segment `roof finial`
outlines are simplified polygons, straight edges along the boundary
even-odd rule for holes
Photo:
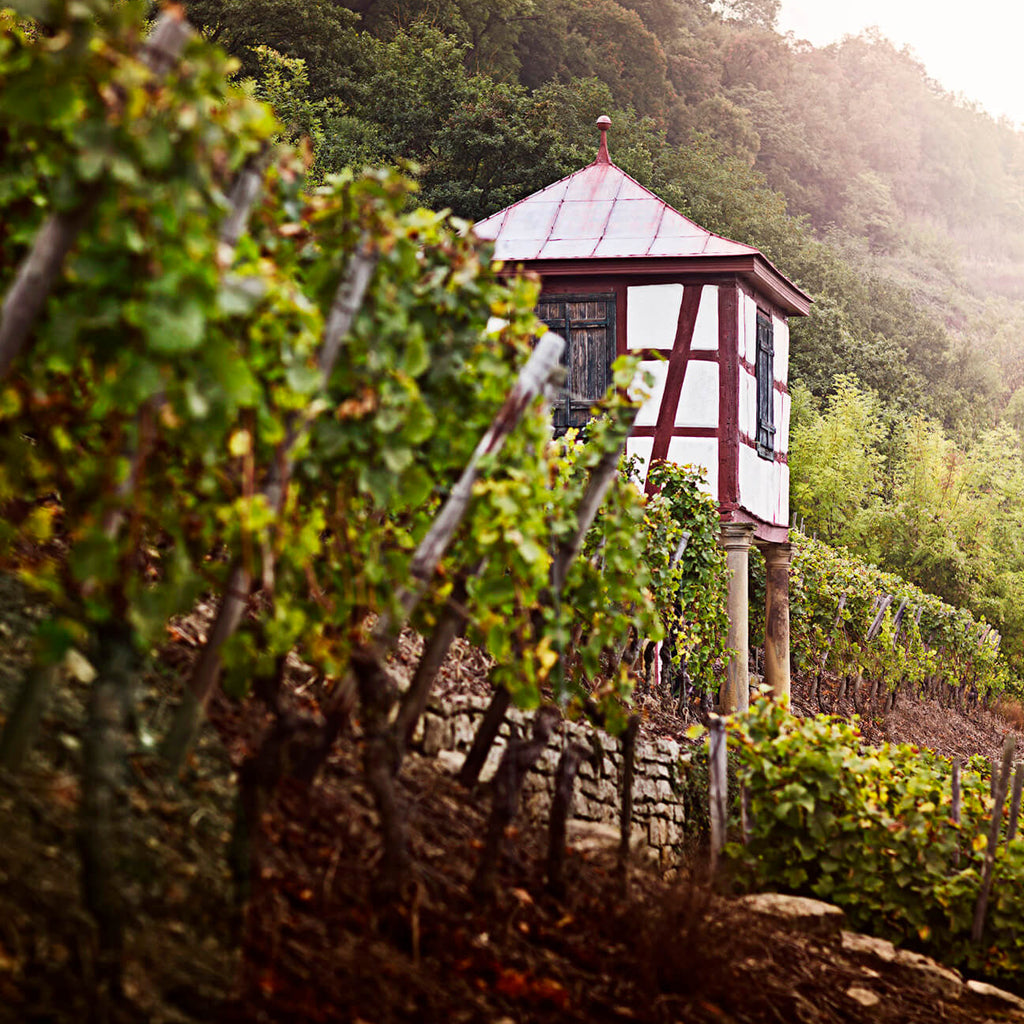
[[[599,129],[601,134],[598,154],[595,163],[602,164],[611,164],[607,144],[607,133],[611,123],[609,116],[603,115],[596,120],[596,125]]]

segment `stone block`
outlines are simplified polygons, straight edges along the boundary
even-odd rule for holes
[[[451,749],[451,722],[447,719],[428,713],[424,718],[424,731],[422,748],[425,756],[431,757],[436,756],[439,751]]]
[[[680,744],[676,740],[666,737],[660,737],[655,740],[654,746],[658,754],[661,758],[667,758],[670,762],[674,762],[678,760],[680,755]]]
[[[839,936],[845,914],[840,908],[825,902],[804,897],[770,893],[759,893],[741,897],[736,903],[755,913],[772,919],[780,924],[819,938],[831,938]]]
[[[465,750],[470,747],[475,736],[476,729],[475,724],[471,716],[465,713],[459,713],[453,720],[453,742],[455,749]]]
[[[971,1003],[988,1010],[999,1012],[1010,1012],[1014,1011],[1018,1014],[1024,1013],[1024,1000],[1016,995],[986,983],[972,979],[967,981],[965,995]]]
[[[466,756],[459,752],[447,750],[442,750],[437,753],[436,763],[442,771],[454,776],[457,776],[461,769]]]
[[[415,725],[411,739],[411,744],[413,748],[420,749],[423,743],[425,731],[425,716],[421,715]]]
[[[871,1008],[877,1006],[880,1002],[880,997],[873,991],[863,986],[855,985],[846,990],[846,996],[864,1008]]]
[[[618,829],[600,822],[581,820],[570,820],[567,824],[567,844],[574,849],[584,852],[590,852],[602,850],[614,850],[618,848],[619,840],[619,833]]]
[[[503,743],[500,745],[496,742],[489,752],[479,776],[479,780],[483,783],[487,783],[492,780],[503,755],[505,747]]]
[[[896,947],[889,941],[843,930],[841,937],[843,951],[861,961],[866,963],[887,964],[893,963],[896,958]]]
[[[942,966],[935,961],[923,955],[907,950],[896,950],[895,964],[909,980],[912,976],[914,984],[941,998],[948,999],[959,999],[963,989],[963,980],[958,972]]]

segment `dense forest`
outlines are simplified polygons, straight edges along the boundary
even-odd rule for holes
[[[816,299],[810,318],[795,325],[791,375],[797,397],[794,436],[794,512],[829,542],[845,544],[998,624],[1011,654],[1024,654],[1024,620],[1015,597],[1024,581],[1024,550],[1017,532],[1024,480],[1024,135],[938,86],[914,56],[872,31],[820,49],[775,31],[778,0],[346,0],[191,0],[188,16],[237,58],[252,91],[272,101],[295,141],[308,137],[316,176],[363,164],[389,163],[413,170],[420,183],[419,203],[478,219],[592,160],[594,118],[612,116],[612,159],[683,212],[716,232],[757,246]]]

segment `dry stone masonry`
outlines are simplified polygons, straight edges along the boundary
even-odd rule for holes
[[[609,843],[618,840],[623,762],[620,742],[615,738],[578,723],[563,722],[534,770],[528,776],[523,789],[523,814],[530,820],[546,824],[552,796],[553,778],[563,745],[574,740],[592,746],[598,768],[584,761],[576,783],[572,812],[574,821],[588,823],[592,832],[606,826]],[[676,788],[681,750],[680,744],[671,738],[637,739],[633,789],[633,846],[647,850],[652,860],[665,870],[678,862],[678,848],[683,839],[684,813]],[[453,772],[458,772],[488,705],[487,698],[461,695],[432,703],[419,723],[412,747],[422,756],[436,759]],[[528,736],[530,729],[530,715],[513,708],[508,714],[480,777],[487,782],[495,771],[513,727]]]

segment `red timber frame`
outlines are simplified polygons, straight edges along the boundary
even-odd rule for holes
[[[542,296],[551,298],[561,294],[614,295],[615,302],[617,356],[629,352],[642,358],[665,357],[668,361],[664,393],[655,426],[635,426],[632,436],[653,438],[651,459],[666,459],[672,438],[714,438],[718,440],[718,498],[722,522],[748,522],[755,526],[755,540],[779,544],[789,539],[787,526],[766,522],[740,506],[739,479],[739,445],[744,444],[756,452],[756,439],[741,433],[739,419],[739,376],[741,367],[755,374],[754,363],[739,357],[740,310],[745,294],[754,297],[759,307],[771,315],[787,318],[787,312],[732,274],[686,274],[681,272],[630,274],[620,272],[587,274],[559,272],[550,277],[540,262],[530,266],[542,276]],[[654,284],[682,284],[683,296],[672,349],[627,349],[627,288]],[[687,367],[691,361],[711,361],[719,364],[719,421],[717,427],[675,427],[675,418]],[[690,349],[704,285],[718,285],[718,351]],[[787,454],[775,451],[773,461],[787,463]],[[773,382],[774,391],[788,393],[785,383]]]

